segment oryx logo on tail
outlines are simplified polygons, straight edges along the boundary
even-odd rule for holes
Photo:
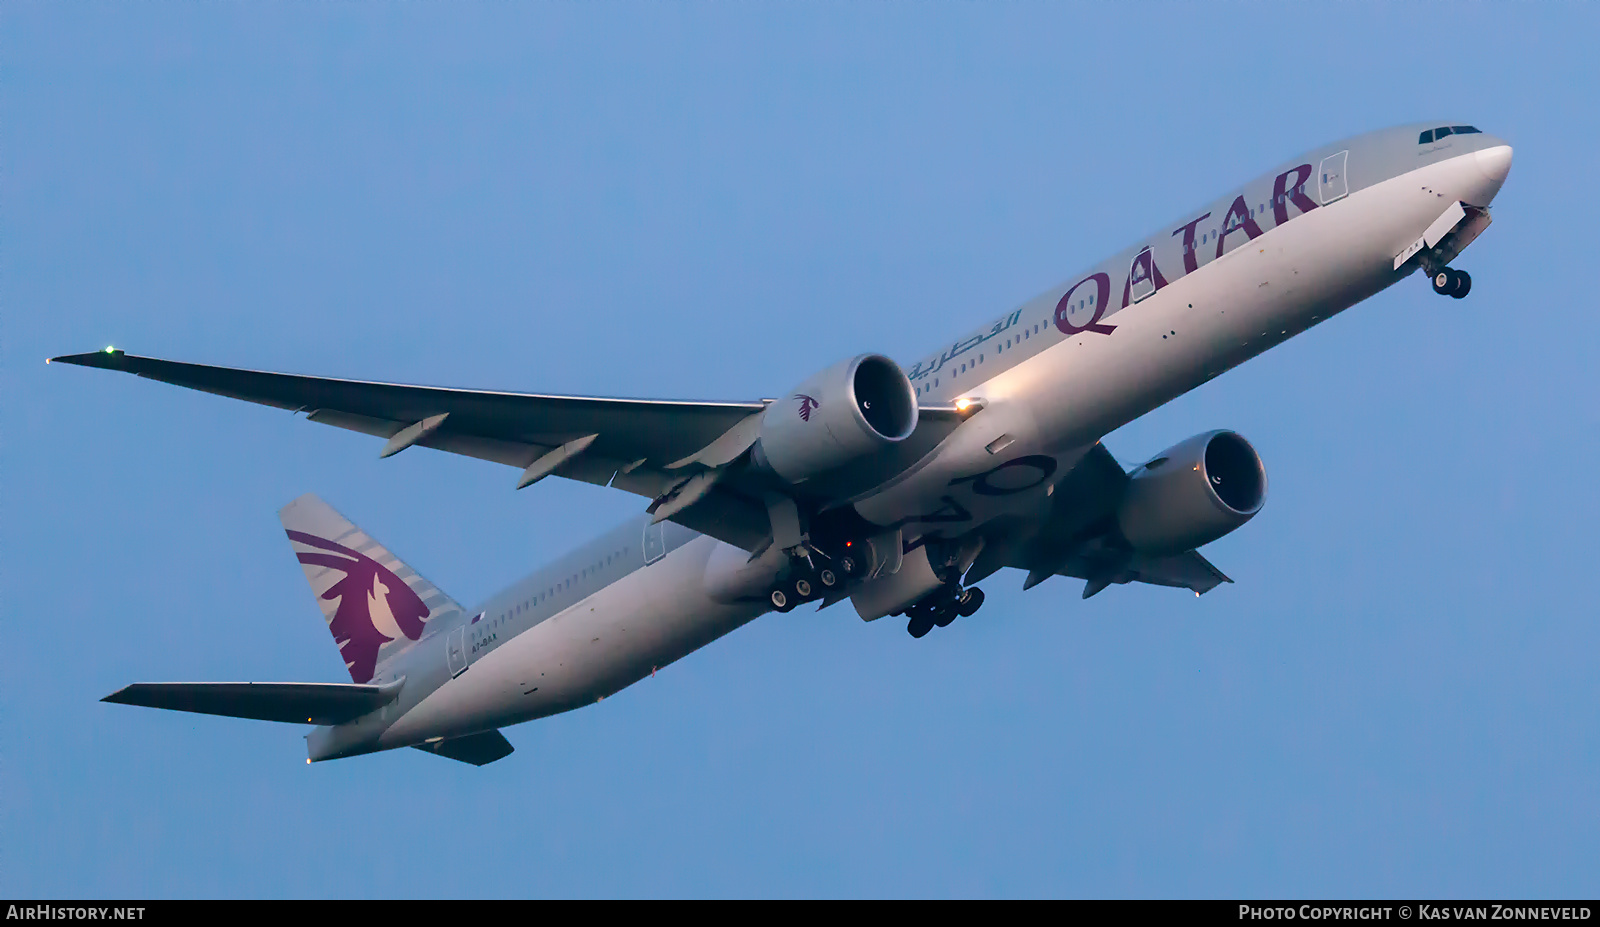
[[[809,422],[812,411],[818,408],[820,404],[813,397],[803,394],[797,394],[796,397],[800,402],[798,412],[803,421]]]
[[[292,542],[328,552],[297,551],[297,558],[302,564],[325,567],[342,572],[344,576],[320,593],[321,599],[338,602],[329,621],[329,626],[354,682],[365,683],[373,678],[380,649],[400,635],[414,641],[421,637],[430,610],[414,590],[387,567],[359,551],[314,535],[292,529],[285,531]]]

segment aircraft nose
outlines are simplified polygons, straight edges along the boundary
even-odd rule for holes
[[[1509,173],[1513,157],[1513,148],[1508,145],[1500,145],[1477,151],[1474,156],[1477,166],[1484,176],[1498,188],[1505,180]]]

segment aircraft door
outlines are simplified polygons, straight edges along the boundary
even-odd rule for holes
[[[1318,181],[1319,202],[1325,205],[1345,197],[1348,192],[1346,172],[1348,149],[1323,159],[1319,168]]]
[[[467,667],[467,662],[464,642],[466,627],[462,626],[449,633],[446,646],[447,652],[447,665],[452,677],[459,676]]]
[[[642,544],[646,566],[653,563],[661,558],[666,553],[664,537],[665,523],[655,523],[645,527],[643,535]]]

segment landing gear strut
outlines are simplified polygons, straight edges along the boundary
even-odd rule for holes
[[[1466,297],[1470,291],[1472,282],[1469,274],[1465,271],[1448,268],[1441,269],[1432,276],[1432,285],[1435,292],[1441,295],[1447,295],[1458,299]]]
[[[946,627],[958,617],[969,617],[977,612],[984,600],[984,592],[976,587],[964,589],[957,584],[952,583],[920,601],[906,611],[909,618],[907,630],[914,638],[922,638],[935,626]]]

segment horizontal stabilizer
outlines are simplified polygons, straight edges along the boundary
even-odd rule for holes
[[[497,729],[486,732],[417,745],[414,748],[477,766],[486,765],[511,754],[514,748]]]
[[[349,721],[382,707],[397,696],[403,679],[383,686],[350,684],[305,683],[259,683],[245,682],[223,683],[193,682],[132,684],[101,700],[106,702],[269,721],[334,725]]]

